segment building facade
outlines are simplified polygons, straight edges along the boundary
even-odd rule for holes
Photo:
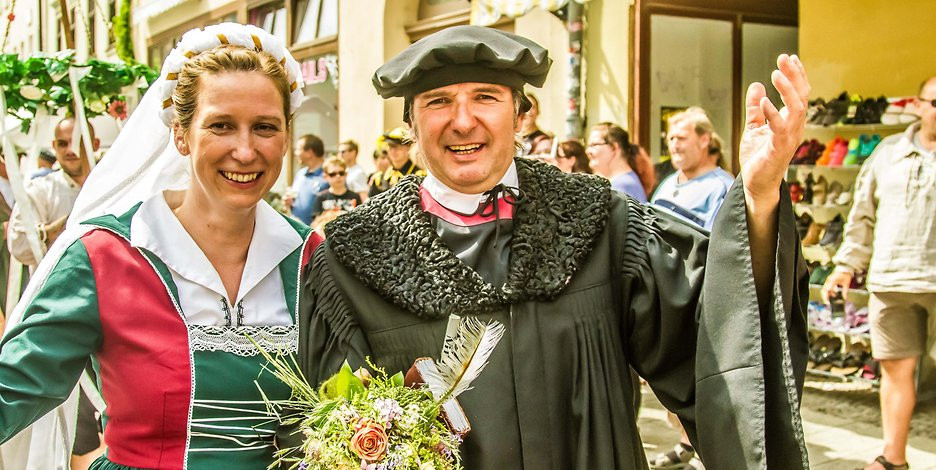
[[[137,58],[157,68],[183,33],[192,28],[228,21],[254,24],[283,39],[301,66],[305,84],[306,100],[295,115],[293,136],[312,132],[323,138],[328,151],[335,151],[340,142],[351,138],[360,144],[360,164],[370,167],[377,136],[402,124],[403,99],[382,100],[371,86],[371,77],[378,67],[413,42],[442,28],[469,23],[471,3],[465,0],[136,0],[133,9],[134,44]],[[630,66],[629,56],[631,3],[612,0],[591,0],[586,11],[586,50],[583,69],[583,90],[588,89],[582,100],[586,122],[614,121],[627,125]],[[569,66],[569,36],[563,21],[548,11],[535,9],[517,18],[504,17],[492,26],[531,38],[548,48],[555,62],[545,87],[533,91],[539,99],[541,107],[540,127],[561,136],[564,132],[567,106],[566,83]],[[291,161],[284,174],[292,174],[297,162]]]

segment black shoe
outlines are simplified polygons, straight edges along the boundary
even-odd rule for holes
[[[809,228],[813,221],[812,217],[808,214],[804,212],[801,216],[796,219],[796,228],[801,240],[804,239]]]
[[[844,225],[845,222],[840,213],[831,221],[826,224],[825,233],[819,244],[823,246],[836,246],[841,243],[843,237]]]
[[[804,182],[804,186],[803,195],[800,201],[804,204],[812,204],[813,196],[813,187],[815,183],[813,178],[812,173],[809,173]]]
[[[826,106],[826,112],[823,117],[821,125],[825,126],[830,126],[836,124],[844,119],[848,113],[850,104],[850,100],[847,92],[843,92],[839,97],[834,100],[828,102]]]

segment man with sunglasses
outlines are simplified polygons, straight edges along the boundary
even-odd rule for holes
[[[855,271],[868,271],[867,286],[870,293],[869,307],[873,356],[881,362],[880,397],[884,448],[881,456],[866,466],[867,470],[907,470],[906,449],[912,415],[916,400],[915,371],[921,359],[932,362],[936,359],[936,272],[936,214],[933,207],[936,196],[936,75],[922,83],[915,103],[920,120],[912,124],[903,133],[884,138],[863,165],[855,185],[854,200],[845,229],[843,242],[833,260],[836,267],[823,286],[822,293],[826,301],[838,291],[846,298]]]

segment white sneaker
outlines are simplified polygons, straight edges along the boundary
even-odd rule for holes
[[[684,468],[687,470],[705,470],[704,466],[700,459],[696,456],[693,456]]]
[[[671,451],[658,455],[655,459],[650,462],[651,468],[658,470],[676,470],[686,468],[686,465],[694,459],[695,453],[693,449],[687,447],[678,442]]]

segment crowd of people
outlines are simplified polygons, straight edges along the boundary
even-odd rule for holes
[[[405,98],[403,123],[378,137],[371,172],[360,161],[357,141],[327,142],[312,134],[289,136],[290,117],[301,99],[298,68],[287,50],[254,28],[224,23],[185,35],[177,47],[191,56],[170,62],[101,165],[92,172],[88,154],[72,151],[73,118],[58,121],[47,164],[25,186],[39,225],[28,226],[5,186],[0,213],[9,219],[6,246],[34,275],[0,344],[0,441],[6,441],[70,397],[80,375],[88,374],[108,405],[102,411],[83,390],[78,401],[72,468],[266,468],[276,448],[300,438],[265,415],[264,399],[288,399],[290,391],[266,370],[256,348],[295,353],[304,375],[316,386],[346,362],[405,371],[416,357],[438,355],[449,314],[476,315],[508,325],[510,340],[494,351],[484,376],[459,399],[474,427],[461,448],[465,468],[710,468],[808,468],[798,411],[806,362],[805,297],[795,287],[805,278],[798,248],[783,241],[796,237],[795,222],[781,182],[802,135],[810,87],[798,57],[781,55],[773,80],[787,108],[781,114],[758,83],[749,88],[740,178],[727,171],[722,141],[705,110],[692,106],[668,119],[666,141],[673,172],[659,179],[653,160],[618,123],[601,122],[588,129],[585,138],[561,138],[538,127],[539,101],[524,88],[542,86],[551,63],[546,50],[528,39],[484,27],[455,27],[427,36],[377,70],[373,81],[380,96]],[[932,200],[936,130],[936,79],[920,89],[923,121],[893,142],[885,140],[863,170],[838,266],[826,287],[842,286],[873,257],[887,257],[878,303],[875,344],[884,368],[882,400],[886,449],[869,470],[908,468],[903,453],[912,405],[912,372],[921,354],[935,354],[924,328],[911,346],[889,340],[936,318],[927,268],[910,280],[892,274],[911,252],[894,253],[892,232],[873,231],[875,221],[906,216],[920,234],[934,225],[923,203]],[[647,459],[636,426],[638,376],[651,386],[682,433],[673,450]],[[265,202],[291,145],[299,165],[277,211]],[[911,184],[881,169],[906,165]],[[144,153],[136,163],[117,163],[130,147]],[[931,239],[912,246],[935,260]],[[43,245],[38,254],[27,238],[34,229]],[[877,185],[897,188],[879,201]],[[158,177],[184,173],[182,184]]]

